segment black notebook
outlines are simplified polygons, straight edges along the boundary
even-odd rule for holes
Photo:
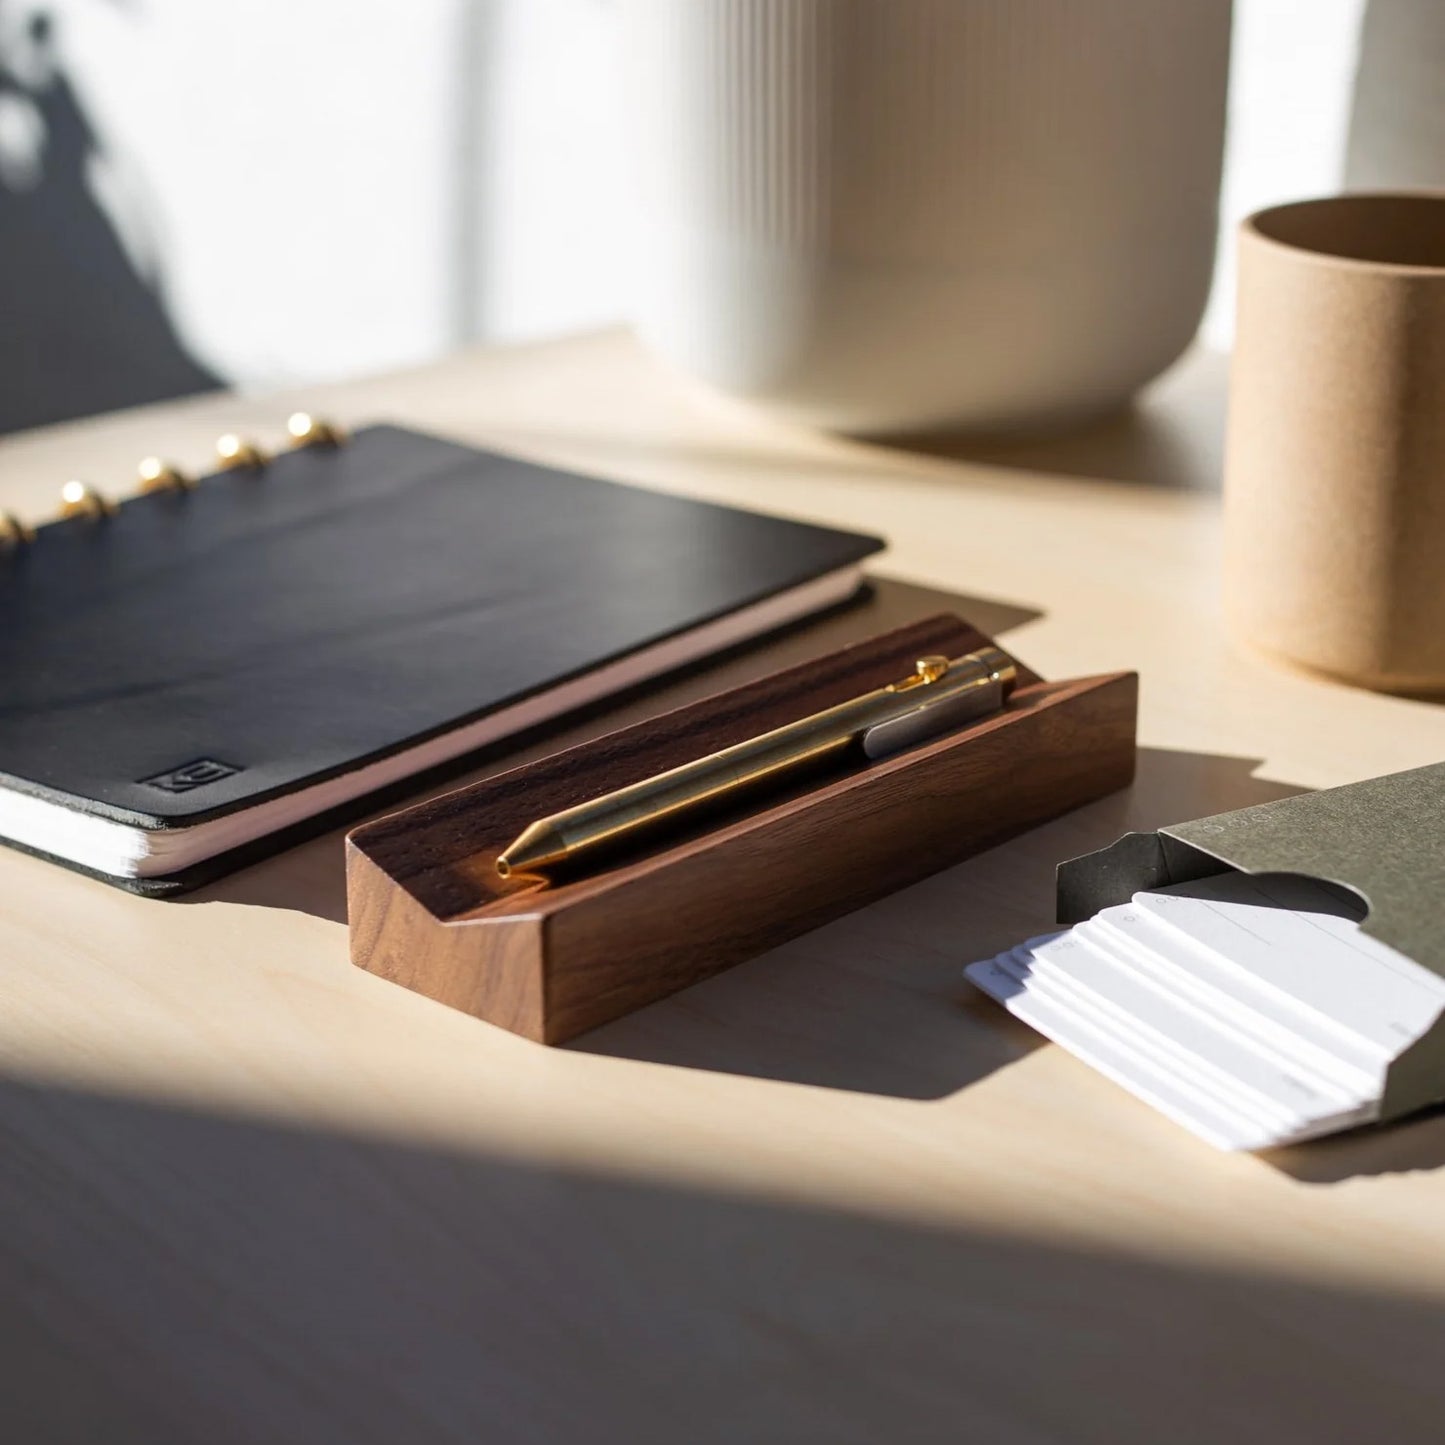
[[[288,451],[262,467],[221,472],[188,491],[138,495],[107,516],[57,521],[0,555],[0,839],[146,893],[191,887],[358,810],[358,800],[538,723],[847,599],[860,586],[860,560],[882,547],[878,540],[579,476],[389,426],[362,429],[344,445]]]

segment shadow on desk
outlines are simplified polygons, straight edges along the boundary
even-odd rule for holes
[[[1355,1177],[1431,1171],[1445,1166],[1445,1108],[1435,1108],[1388,1125],[1363,1128],[1341,1135],[1264,1153],[1259,1156],[1275,1168],[1301,1182],[1312,1184],[1335,1184]]]
[[[898,447],[927,456],[1043,475],[1084,478],[1172,490],[1219,491],[1222,478],[1228,363],[1223,355],[1197,351],[1187,365],[1195,396],[1186,425],[1177,409],[1159,404],[1160,396],[1177,383],[1177,377],[1167,376],[1151,395],[1081,425],[1042,436],[994,437],[943,434],[898,440]]]
[[[1144,748],[1133,788],[1089,805],[779,948],[581,1038],[572,1047],[601,1054],[807,1085],[921,1100],[945,1098],[1020,1058],[1046,1042],[961,979],[962,966],[1054,928],[1054,869],[1057,862],[1105,846],[1124,833],[1276,800],[1300,790],[1254,777],[1255,760]],[[1445,1165],[1445,1109],[1391,1125],[1261,1154],[1263,1162],[1301,1182],[1328,1184],[1358,1176],[1429,1171]]]
[[[1043,1441],[1141,1445],[1434,1444],[1445,1409],[1445,1310],[1426,1292],[1294,1279],[1268,1265],[1173,1263],[1016,1224],[950,1227],[506,1158],[305,1129],[0,1081],[0,1356],[5,1360],[0,1428],[15,1445],[259,1445],[461,1445],[1039,1445]],[[1178,1205],[1182,1228],[1207,1208],[1186,1198]]]
[[[586,453],[587,465],[628,480],[650,475],[666,478],[668,465],[681,459],[692,477],[738,477],[775,465],[797,481],[816,476],[832,484],[856,475],[870,479],[901,474],[915,481],[927,471],[916,464],[919,457],[969,465],[977,481],[979,468],[1120,483],[1168,490],[1219,491],[1222,476],[1229,361],[1226,354],[1196,347],[1130,403],[1050,431],[991,434],[979,432],[820,437],[817,433],[780,423],[757,426],[757,414],[744,403],[711,395],[690,394],[703,412],[744,418],[741,434],[732,424],[720,434],[705,426],[684,439],[676,430],[620,438],[615,429],[510,428],[498,438],[507,449],[554,461],[559,443]],[[959,468],[934,469],[951,485],[961,480]]]

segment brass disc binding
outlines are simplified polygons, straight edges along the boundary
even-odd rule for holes
[[[271,458],[261,447],[233,433],[225,433],[216,442],[216,455],[221,470],[259,469],[265,466]]]
[[[65,518],[85,517],[91,519],[99,519],[114,514],[115,504],[84,482],[73,479],[64,484],[61,490],[60,517]]]
[[[180,492],[192,489],[195,485],[194,479],[184,472],[156,456],[151,456],[143,459],[138,466],[139,491],[143,494],[159,492]]]
[[[305,412],[295,412],[287,419],[287,446],[292,449],[341,447],[350,439],[344,427]],[[196,477],[155,455],[145,457],[137,467],[137,489],[140,494],[184,493],[197,487]],[[59,514],[62,519],[84,518],[98,521],[115,513],[118,505],[84,481],[72,479],[62,487]],[[215,450],[220,471],[259,471],[270,463],[272,457],[262,446],[233,432],[218,437]],[[0,553],[12,551],[35,541],[35,529],[12,513],[0,509]]]
[[[298,411],[290,416],[287,421],[288,445],[294,449],[314,447],[339,447],[347,441],[346,431],[338,425],[304,412]]]

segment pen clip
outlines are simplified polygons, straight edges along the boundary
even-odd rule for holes
[[[935,701],[922,701],[918,707],[899,717],[871,726],[861,734],[860,740],[865,756],[874,760],[886,757],[958,727],[967,722],[1002,708],[1004,699],[1002,679],[995,674],[983,677],[964,690]]]

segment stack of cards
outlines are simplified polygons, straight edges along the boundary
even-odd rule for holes
[[[968,977],[1017,1016],[1176,1121],[1222,1149],[1256,1149],[1346,1129],[1376,1119],[1388,1066],[1445,1010],[1445,980],[1359,930],[1358,913],[1329,889],[1296,876],[1229,873],[1143,893],[1063,933],[1041,937],[966,970]]]

